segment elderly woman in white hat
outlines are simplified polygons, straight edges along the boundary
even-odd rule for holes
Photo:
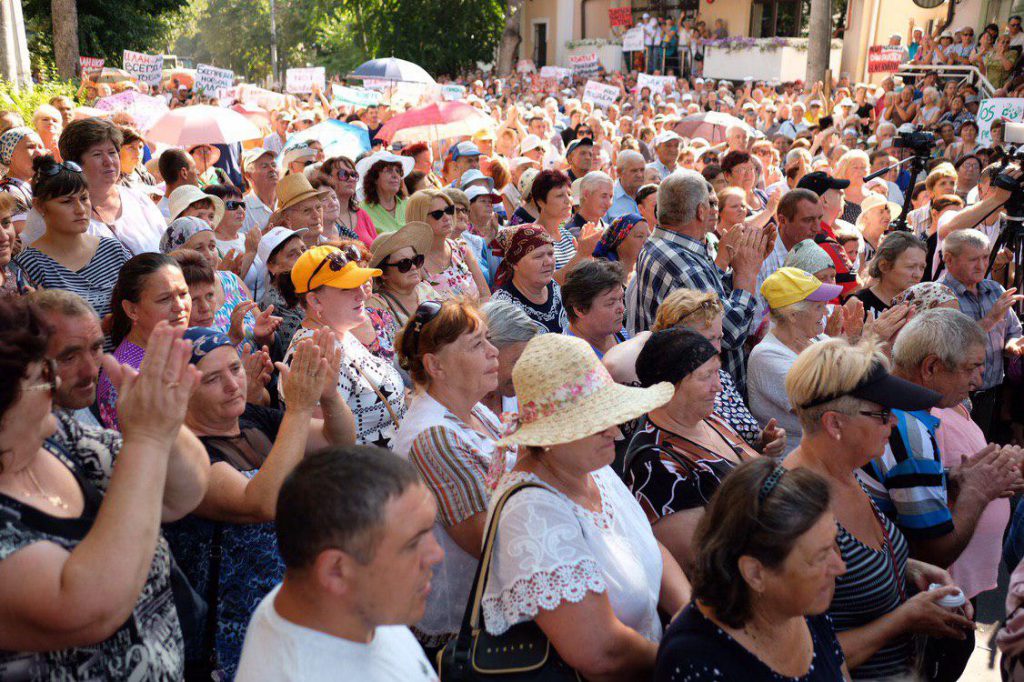
[[[303,240],[309,248],[320,245],[323,228],[323,200],[330,189],[315,189],[303,173],[286,175],[277,184],[277,209],[268,222],[270,226],[283,226],[295,230],[305,229]]]
[[[368,310],[386,311],[389,315],[370,315],[371,320],[387,320],[387,327],[375,330],[378,336],[385,334],[392,340],[421,303],[428,300],[437,301],[443,299],[424,279],[423,269],[425,257],[433,241],[433,232],[428,224],[421,222],[410,222],[398,231],[380,235],[374,240],[368,265],[372,268],[381,270],[382,274],[373,280],[374,293],[365,303]]]
[[[169,223],[180,217],[194,216],[203,219],[213,230],[218,225],[223,217],[225,210],[224,202],[218,197],[207,194],[195,185],[180,185],[168,197]]]
[[[257,248],[257,254],[261,262],[265,264],[267,272],[267,285],[259,303],[261,310],[266,310],[273,306],[273,311],[282,321],[276,333],[280,348],[287,348],[290,344],[292,337],[305,319],[305,310],[295,301],[288,302],[282,294],[280,283],[281,278],[289,278],[291,269],[298,258],[307,250],[301,237],[305,230],[301,229],[293,231],[285,227],[273,227],[263,236]]]
[[[380,151],[364,158],[356,164],[356,170],[360,177],[363,199],[360,207],[367,212],[373,221],[378,234],[396,231],[405,224],[405,200],[401,195],[403,187],[403,180],[413,169],[415,162],[411,157],[397,155],[387,151]]]
[[[650,676],[662,630],[658,610],[673,614],[690,600],[690,586],[678,564],[655,538],[641,508],[611,468],[619,425],[668,402],[674,390],[668,382],[642,389],[616,384],[585,340],[548,333],[529,341],[512,374],[520,409],[517,427],[497,444],[518,446],[519,454],[515,469],[500,480],[491,504],[516,483],[534,484],[509,497],[497,522],[497,532],[482,601],[483,625],[491,635],[500,635],[516,624],[532,620],[540,627],[560,657],[586,679],[641,679]]]
[[[281,157],[282,175],[301,174],[306,167],[316,163],[318,152],[314,147],[307,143],[303,142],[284,150]]]
[[[867,264],[873,257],[879,246],[883,237],[888,231],[890,223],[902,210],[900,205],[888,200],[887,196],[873,192],[866,195],[861,204],[861,212],[856,221],[856,226],[862,237],[862,244],[859,256],[862,272],[866,272]]]

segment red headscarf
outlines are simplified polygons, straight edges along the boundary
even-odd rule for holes
[[[542,246],[555,243],[553,239],[541,226],[534,224],[526,224],[500,230],[492,243],[493,253],[502,259],[495,275],[495,285],[501,287],[511,281],[512,275],[512,267],[530,252]]]

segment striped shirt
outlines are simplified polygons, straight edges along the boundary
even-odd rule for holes
[[[110,298],[121,268],[131,257],[131,253],[119,240],[111,238],[101,238],[93,256],[81,269],[73,271],[34,247],[26,247],[14,260],[38,286],[48,289],[62,289],[73,292],[86,300],[101,318],[110,312]]]
[[[570,231],[564,225],[560,230],[561,239],[554,244],[555,269],[560,270],[566,266],[576,255],[577,251],[577,245],[575,239]]]
[[[895,522],[905,536],[915,539],[925,539],[941,537],[953,531],[953,520],[949,509],[945,472],[935,436],[940,421],[926,411],[912,411],[892,410],[898,425],[892,431],[884,453],[857,472],[878,508]]]
[[[901,591],[905,593],[906,567],[909,552],[905,538],[886,516],[880,515],[892,552],[885,546],[877,550],[867,547],[838,523],[837,541],[846,569],[845,574],[837,577],[835,591],[828,613],[832,619],[837,633],[861,627],[891,613],[904,602]],[[853,679],[871,679],[891,677],[908,674],[914,655],[914,643],[911,635],[903,634],[891,640],[866,661],[850,672]]]
[[[710,258],[703,242],[660,227],[653,228],[651,236],[641,250],[636,264],[635,287],[627,290],[627,330],[633,335],[649,329],[656,316],[657,308],[670,293],[680,287],[717,293],[724,308],[722,350],[721,355],[723,366],[735,380],[741,395],[746,393],[745,368],[743,358],[743,344],[748,335],[755,308],[755,300],[751,292],[732,288],[732,274],[723,273]]]

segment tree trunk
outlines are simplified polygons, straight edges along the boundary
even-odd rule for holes
[[[829,60],[831,45],[831,0],[811,0],[811,7],[809,25],[808,57],[805,80],[809,88],[817,81],[824,81],[825,73],[829,66]]]
[[[507,0],[507,8],[505,20],[505,25],[498,51],[497,70],[498,75],[503,77],[511,75],[515,67],[515,56],[522,39],[520,32],[520,13],[525,0]]]
[[[54,52],[56,67],[61,78],[70,79],[78,75],[79,61],[78,23],[76,0],[51,0]]]

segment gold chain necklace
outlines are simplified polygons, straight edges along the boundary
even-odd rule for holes
[[[35,475],[30,468],[24,469],[30,480],[36,489],[37,493],[26,491],[31,497],[38,497],[44,499],[53,506],[65,511],[69,509],[69,504],[59,495],[46,493],[43,489]]]

